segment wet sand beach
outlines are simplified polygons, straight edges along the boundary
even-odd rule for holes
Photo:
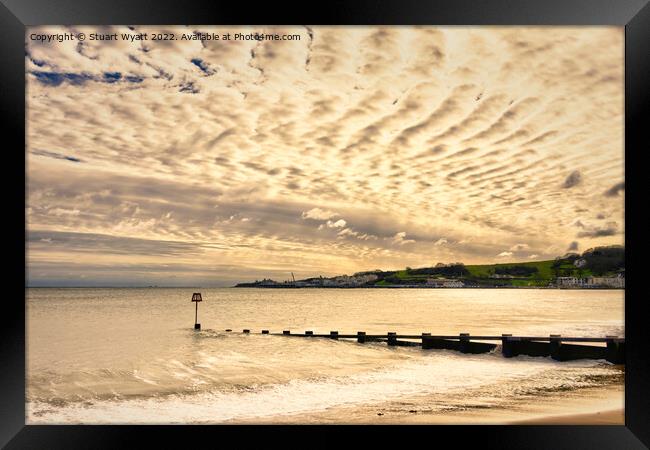
[[[315,414],[276,416],[267,420],[240,420],[229,422],[233,424],[316,424],[391,425],[571,425],[624,425],[623,386],[615,385],[605,388],[581,389],[579,393],[573,393],[568,395],[556,394],[535,399],[523,398],[503,408],[469,408],[462,410],[443,412],[426,411],[426,399],[414,400],[409,407],[404,401],[391,403],[381,406],[374,406],[351,408],[335,408]]]

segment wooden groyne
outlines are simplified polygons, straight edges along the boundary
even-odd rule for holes
[[[389,332],[385,334],[370,334],[360,331],[355,334],[341,334],[337,331],[331,331],[326,334],[314,332],[310,330],[300,333],[293,333],[289,330],[284,330],[280,333],[273,333],[268,330],[261,330],[261,334],[272,336],[339,339],[355,339],[358,343],[377,342],[386,342],[388,346],[418,346],[425,350],[430,349],[442,349],[455,350],[462,353],[477,354],[491,352],[500,344],[503,357],[510,358],[521,355],[549,357],[558,361],[565,361],[581,359],[604,359],[615,364],[625,364],[625,339],[617,336],[607,336],[603,338],[587,337],[564,337],[560,335],[538,336],[514,336],[510,334],[503,334],[499,336],[487,335],[471,335],[467,333],[461,333],[457,335],[434,335],[430,333],[414,334],[399,334],[395,332]],[[243,329],[243,334],[251,334],[251,330]],[[579,343],[604,344],[606,345],[583,345]]]

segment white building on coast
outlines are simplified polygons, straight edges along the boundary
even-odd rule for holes
[[[572,277],[556,277],[556,283],[557,287],[563,288],[597,288],[601,287],[612,288],[618,288],[625,289],[625,277],[621,273],[616,276],[612,277],[588,277],[584,278]]]
[[[377,280],[377,275],[373,274],[365,274],[363,275],[359,275],[349,276],[345,275],[323,280],[323,286],[334,287],[347,287],[360,286],[368,283]]]
[[[625,277],[620,275],[613,277],[587,277],[585,285],[587,287],[603,287],[620,288],[625,289]]]

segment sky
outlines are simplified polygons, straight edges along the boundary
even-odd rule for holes
[[[285,279],[348,274],[365,270],[431,266],[441,262],[488,263],[543,260],[597,246],[624,244],[624,190],[623,27],[156,27],[31,27],[26,32],[27,128],[26,167],[27,273],[29,286],[226,286],[262,278]],[[235,32],[292,35],[294,40],[234,40]],[[85,41],[42,41],[31,37],[84,32]],[[147,33],[148,40],[121,40],[121,33]],[[196,33],[231,34],[231,40],[215,40]],[[91,40],[92,33],[119,35],[116,40]],[[151,40],[156,33],[175,34],[175,41]],[[204,39],[180,40],[183,34]]]

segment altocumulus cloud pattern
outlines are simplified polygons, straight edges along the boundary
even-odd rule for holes
[[[289,270],[299,270],[301,276],[342,274],[367,269],[431,265],[439,261],[484,262],[551,258],[570,249],[623,243],[623,30],[619,28],[569,28],[299,27],[271,28],[181,27],[134,27],[46,27],[29,29],[38,33],[184,33],[267,32],[300,35],[300,40],[272,41],[26,41],[26,75],[28,83],[28,271],[31,284],[63,284],[81,279],[90,284],[184,284],[197,282],[226,285],[263,276],[285,277]]]

